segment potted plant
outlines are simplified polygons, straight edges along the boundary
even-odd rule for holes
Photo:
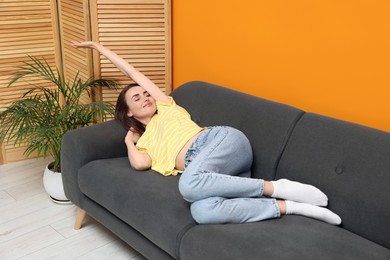
[[[63,191],[61,172],[61,143],[63,135],[69,130],[87,126],[92,124],[98,120],[104,120],[107,115],[112,115],[114,111],[114,107],[111,103],[100,101],[95,101],[83,103],[81,99],[84,96],[92,97],[95,89],[101,86],[112,88],[116,88],[117,85],[115,81],[107,79],[89,79],[84,81],[80,78],[78,73],[72,81],[65,81],[59,72],[58,68],[52,69],[48,63],[43,57],[41,62],[41,60],[30,55],[31,62],[25,62],[25,66],[19,67],[20,71],[13,75],[7,87],[9,87],[21,78],[30,77],[41,79],[41,85],[32,84],[31,88],[22,95],[22,98],[13,102],[0,113],[0,142],[8,142],[13,141],[15,145],[27,144],[25,155],[29,156],[32,152],[37,151],[37,156],[52,156],[54,162],[49,164],[44,175],[44,185],[46,190],[54,201],[63,202],[67,200]],[[51,187],[49,183],[53,179],[60,182],[59,187]],[[49,169],[56,173],[52,177],[46,171]]]

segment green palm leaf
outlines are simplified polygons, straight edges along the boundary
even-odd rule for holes
[[[9,142],[13,139],[14,145],[28,144],[25,153],[27,156],[36,151],[39,156],[53,156],[55,163],[55,171],[59,171],[60,165],[61,140],[66,131],[87,126],[95,123],[97,119],[104,120],[107,115],[113,115],[114,107],[111,103],[100,101],[96,101],[88,103],[82,103],[81,100],[87,94],[90,98],[93,93],[92,89],[96,89],[102,87],[113,88],[117,88],[117,83],[113,80],[101,79],[88,79],[84,81],[79,77],[79,72],[71,81],[67,82],[61,77],[58,68],[52,69],[45,59],[40,60],[30,55],[31,62],[26,63],[20,69],[11,79],[7,87],[9,87],[22,78],[32,77],[41,79],[42,82],[51,83],[52,87],[48,87],[39,85],[34,85],[22,95],[22,99],[17,100],[0,113],[0,142]]]

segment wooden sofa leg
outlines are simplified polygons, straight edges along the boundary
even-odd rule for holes
[[[79,208],[78,207],[77,211],[75,223],[74,228],[75,230],[79,230],[81,228],[82,224],[83,221],[86,215],[86,212],[83,210]]]

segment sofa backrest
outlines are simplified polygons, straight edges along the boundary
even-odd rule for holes
[[[257,178],[274,179],[277,165],[290,134],[296,123],[302,115],[303,111],[286,105],[270,101],[204,82],[195,81],[184,84],[171,93],[177,104],[185,108],[191,115],[193,120],[201,126],[209,126],[224,125],[234,127],[244,132],[251,142],[254,155],[254,161],[252,167],[252,176]]]
[[[318,187],[328,195],[330,209],[340,215],[343,221],[342,226],[348,230],[374,241],[390,249],[390,205],[389,201],[390,195],[390,133],[335,119],[311,113],[305,113],[298,122],[288,142],[277,169],[276,178],[286,178],[312,184]]]

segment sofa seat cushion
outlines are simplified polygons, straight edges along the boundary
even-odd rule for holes
[[[179,176],[172,176],[166,177],[153,171],[136,171],[132,170],[127,157],[119,158],[99,160],[94,161],[87,164],[79,170],[79,185],[82,192],[87,196],[102,206],[135,229],[175,258],[177,247],[182,235],[189,228],[195,225],[190,213],[189,204],[183,200],[181,195],[178,190],[178,184]]]
[[[258,259],[253,256],[259,256],[259,259],[287,259],[292,260],[297,259],[314,259],[318,260],[325,259],[390,259],[390,250],[339,227],[331,225],[312,219],[300,216],[288,215],[278,219],[264,221],[255,223],[237,224],[215,225],[198,225],[189,230],[183,237],[180,249],[180,260],[201,259]]]

